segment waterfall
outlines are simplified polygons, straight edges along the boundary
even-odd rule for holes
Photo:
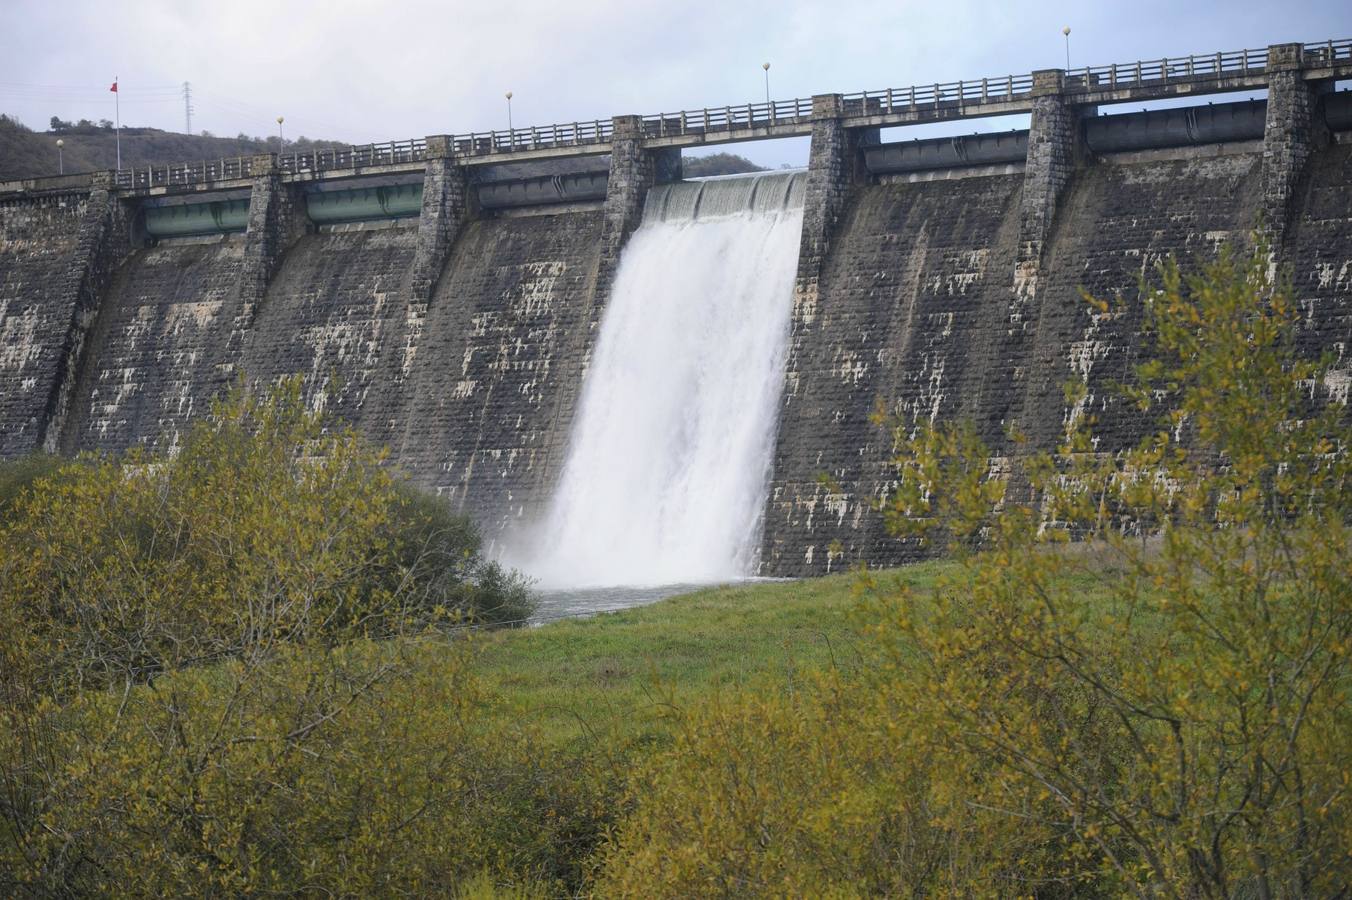
[[[649,192],[642,222],[623,251],[586,379],[565,466],[549,507],[514,562],[549,587],[712,582],[750,575],[756,563],[781,390],[801,226],[804,176],[797,172],[685,182],[655,187]]]

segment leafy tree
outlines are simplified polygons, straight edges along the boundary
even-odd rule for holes
[[[764,168],[739,155],[725,152],[720,152],[699,156],[687,156],[682,159],[682,170],[685,177],[703,177],[764,171]]]
[[[1092,417],[1075,419],[1056,453],[1033,455],[1024,467],[1040,503],[1020,504],[1007,497],[986,450],[958,425],[896,431],[898,488],[885,505],[896,532],[979,549],[966,555],[960,576],[924,604],[907,597],[896,602],[888,627],[895,649],[892,685],[903,691],[916,721],[962,767],[993,772],[966,801],[1013,818],[1033,816],[1072,835],[1084,862],[1123,891],[1143,896],[1332,896],[1352,890],[1352,697],[1352,571],[1347,564],[1352,496],[1352,434],[1345,405],[1314,399],[1332,372],[1332,360],[1303,358],[1294,347],[1299,315],[1287,289],[1273,282],[1264,246],[1248,258],[1226,251],[1194,276],[1185,277],[1175,262],[1163,266],[1161,287],[1144,293],[1147,327],[1159,351],[1129,391],[1144,414],[1160,414],[1160,426],[1136,447],[1115,455],[1094,451]],[[1085,542],[1055,553],[1072,536]]]

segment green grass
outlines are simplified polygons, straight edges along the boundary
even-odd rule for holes
[[[659,742],[668,734],[673,711],[716,701],[721,692],[747,687],[791,689],[806,672],[832,666],[851,667],[861,662],[856,593],[857,575],[848,573],[816,579],[709,588],[638,608],[577,620],[560,621],[532,629],[496,633],[482,639],[476,667],[487,687],[496,694],[501,721],[534,723],[554,741],[593,740],[603,735],[608,745]],[[879,576],[882,586],[902,582],[916,587],[931,584],[943,565],[928,563],[888,571]]]

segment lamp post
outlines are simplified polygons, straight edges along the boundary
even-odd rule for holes
[[[1064,26],[1062,30],[1063,35],[1065,39],[1066,69],[1070,70],[1069,37],[1072,29],[1068,26]]]
[[[513,97],[513,92],[509,90],[505,94],[507,106],[508,127],[509,134],[513,131],[512,114],[512,106],[511,102]]]
[[[283,127],[284,117],[279,115],[276,119],[279,129],[279,155],[284,149],[284,144]]]
[[[770,94],[768,77],[768,73],[771,66],[770,62],[767,61],[762,64],[762,69],[764,70],[765,90],[766,101],[767,107],[771,107]]]
[[[58,150],[58,156],[59,174],[64,174],[63,153],[64,140],[59,138],[56,142],[56,146]]]

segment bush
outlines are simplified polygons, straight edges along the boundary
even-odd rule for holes
[[[1346,788],[1352,761],[1352,582],[1347,564],[1352,514],[1352,435],[1346,405],[1317,395],[1333,374],[1331,360],[1302,358],[1294,343],[1299,314],[1287,291],[1272,281],[1265,246],[1246,258],[1227,251],[1192,278],[1166,264],[1159,288],[1145,293],[1145,318],[1159,355],[1140,367],[1128,395],[1160,426],[1137,446],[1115,455],[1095,451],[1092,418],[1070,416],[1065,442],[1055,453],[1033,454],[1022,466],[1039,502],[1023,504],[1006,495],[985,449],[946,425],[896,432],[899,488],[888,502],[896,530],[978,549],[963,556],[962,576],[929,598],[933,612],[917,616],[914,598],[899,598],[888,623],[898,671],[918,660],[923,678],[894,678],[916,722],[968,764],[989,768],[1001,789],[968,795],[970,803],[1015,814],[1008,797],[1051,798],[1051,822],[1072,832],[1084,859],[1123,891],[1174,896],[1335,896],[1352,889],[1352,801]],[[1052,552],[1072,537],[1085,539],[1080,549]],[[1068,392],[1073,410],[1087,388],[1077,384]]]
[[[76,464],[59,456],[36,452],[11,460],[0,461],[0,525],[10,514],[10,510],[25,493],[31,491],[38,481],[54,479],[61,469]]]
[[[535,598],[525,577],[481,556],[481,537],[468,517],[454,514],[443,499],[405,483],[396,485],[400,500],[394,507],[391,532],[398,537],[402,549],[401,570],[411,572],[441,604],[486,626],[523,626],[535,610]]]
[[[11,636],[3,648],[8,670],[25,675],[12,681],[38,695],[145,680],[159,672],[236,656],[265,656],[286,643],[334,647],[354,639],[392,636],[465,620],[481,612],[491,621],[519,620],[530,606],[523,580],[481,559],[477,534],[467,521],[450,516],[435,498],[423,498],[397,483],[383,465],[383,454],[367,448],[351,429],[329,428],[320,416],[306,411],[295,380],[260,395],[239,389],[192,429],[176,455],[140,453],[58,469],[59,477],[28,477],[50,465],[39,459],[18,468],[31,483],[0,528],[0,621]]]
[[[580,884],[581,862],[613,808],[609,783],[592,758],[547,751],[532,733],[488,728],[483,722],[484,699],[473,677],[465,644],[403,638],[380,644],[362,642],[331,649],[285,647],[268,660],[238,659],[168,674],[140,687],[83,692],[65,704],[0,711],[0,884],[7,894],[168,896],[285,894],[445,896],[488,871],[495,882],[557,893]]]

